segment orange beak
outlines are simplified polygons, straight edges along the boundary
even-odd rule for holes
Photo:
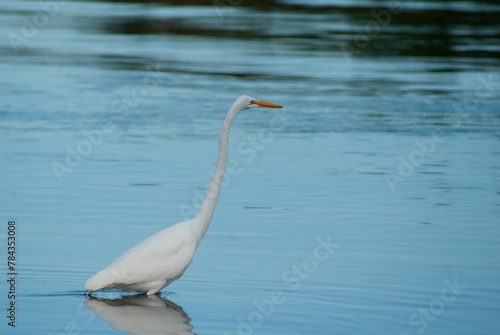
[[[272,108],[283,108],[282,106],[269,102],[264,101],[260,100],[255,100],[255,102],[259,107]]]

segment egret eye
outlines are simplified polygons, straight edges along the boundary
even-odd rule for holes
[[[250,104],[257,104],[256,101],[257,100],[251,100]]]

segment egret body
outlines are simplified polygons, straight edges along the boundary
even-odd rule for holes
[[[220,134],[218,158],[215,171],[202,206],[196,216],[189,220],[177,223],[147,238],[127,251],[108,266],[91,277],[84,285],[88,293],[101,290],[118,289],[126,291],[135,291],[144,292],[148,295],[156,294],[163,288],[182,276],[192,260],[196,250],[207,230],[216,207],[228,158],[228,141],[231,124],[237,114],[242,110],[252,108],[282,108],[281,106],[252,98],[248,96],[240,96],[231,107],[223,123]]]

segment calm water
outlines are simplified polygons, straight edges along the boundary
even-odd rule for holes
[[[2,334],[435,334],[499,334],[500,303],[500,7],[493,1],[402,2],[398,9],[377,1],[261,1],[251,3],[170,2],[166,3],[74,1],[65,2],[5,1],[0,4],[0,79],[1,271],[0,302]],[[231,165],[214,219],[185,277],[163,290],[162,297],[124,297],[112,292],[88,301],[82,294],[85,280],[141,239],[192,214],[201,198],[215,164],[218,130],[228,108],[240,93],[285,105],[282,111],[251,110],[238,115],[231,136]],[[8,220],[16,220],[16,328],[8,327],[7,257]]]

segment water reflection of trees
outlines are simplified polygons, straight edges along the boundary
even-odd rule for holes
[[[363,52],[358,56],[418,56],[484,58],[496,62],[499,58],[500,27],[499,22],[500,6],[495,6],[495,1],[485,1],[469,2],[465,5],[455,1],[442,2],[437,6],[431,2],[422,3],[418,6],[406,5],[402,1],[399,13],[390,15],[386,24],[377,20],[373,13],[387,12],[387,2],[374,2],[370,5],[365,4],[358,5],[353,0],[352,5],[324,5],[318,6],[305,2],[301,4],[281,4],[277,1],[268,0],[250,1],[236,0],[204,1],[196,0],[184,1],[162,0],[152,0],[148,2],[160,3],[166,6],[205,6],[213,9],[213,15],[176,17],[156,17],[134,16],[111,17],[100,25],[103,30],[117,34],[159,34],[182,35],[228,39],[247,39],[274,40],[303,50],[339,52],[342,45],[359,49],[362,39],[369,42],[362,45]],[[214,7],[227,4],[224,22],[220,20]],[[265,21],[259,17],[264,13],[273,13],[267,16]],[[251,11],[237,11],[251,6]]]

